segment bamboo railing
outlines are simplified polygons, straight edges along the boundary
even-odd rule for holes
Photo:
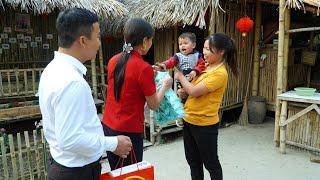
[[[41,74],[44,69],[45,68],[33,68],[29,69],[10,69],[0,70],[0,98],[2,97],[31,95],[35,95],[37,92],[39,82]]]
[[[29,132],[25,131],[22,136],[19,132],[15,135],[9,134],[8,139],[0,136],[0,157],[1,161],[0,166],[0,179],[8,180],[11,179],[46,179],[47,173],[46,169],[47,165],[48,153],[48,147],[46,142],[44,138],[43,131],[38,132],[37,130],[33,130],[31,138]]]

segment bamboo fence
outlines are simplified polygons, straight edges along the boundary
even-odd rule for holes
[[[287,141],[289,145],[294,145],[299,144],[299,146],[290,146],[296,148],[297,148],[301,150],[305,150],[308,149],[319,153],[320,151],[320,116],[314,111],[312,111],[296,120],[291,123],[288,124],[286,134],[286,141]],[[290,117],[296,114],[300,111],[306,107],[300,107],[296,104],[289,104],[288,109],[288,117]]]
[[[11,179],[46,179],[47,175],[47,171],[46,170],[49,151],[46,141],[45,142],[43,131],[38,132],[37,130],[33,130],[32,134],[26,131],[22,134],[18,133],[15,135],[9,134],[7,143],[4,138],[0,136],[0,179],[8,180]]]

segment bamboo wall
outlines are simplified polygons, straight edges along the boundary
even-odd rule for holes
[[[259,91],[258,95],[266,98],[268,104],[274,105],[276,100],[276,94],[277,68],[278,50],[271,47],[263,49],[261,49],[261,54],[266,54],[267,57],[261,65],[260,67],[259,86]],[[306,65],[300,64],[295,64],[293,59],[294,53],[294,49],[290,49],[289,61],[288,66],[288,88],[290,89],[294,87],[303,85],[305,84],[307,80],[308,68]]]
[[[154,61],[157,62],[161,62],[169,58],[174,55],[174,42],[178,40],[176,39],[174,39],[174,29],[172,28],[168,28],[166,29],[160,29],[156,30],[154,40]]]
[[[38,16],[35,16],[32,14],[21,13],[19,11],[15,11],[9,8],[6,8],[6,11],[0,11],[0,26],[1,40],[0,65],[0,69],[15,69],[13,68],[23,69],[45,67],[48,63],[53,57],[54,51],[57,50],[57,34],[55,28],[55,21],[58,13],[47,14]],[[30,22],[32,31],[25,32],[21,31],[16,31],[16,19],[19,14],[23,14],[30,17]],[[10,27],[12,32],[4,32],[4,27]],[[5,45],[9,45],[9,49],[4,49],[3,46]],[[36,45],[38,47],[31,47],[31,44]],[[48,44],[50,46],[46,48]]]
[[[247,4],[246,9],[243,3],[239,3],[227,1],[222,1],[222,7],[227,13],[212,11],[209,27],[209,33],[221,32],[225,33],[235,40],[238,53],[237,56],[238,64],[240,75],[239,79],[234,78],[232,74],[229,69],[229,78],[228,87],[224,96],[222,107],[229,107],[237,104],[242,102],[245,97],[246,93],[247,86],[250,85],[251,80],[249,76],[249,73],[251,70],[253,54],[254,33],[252,29],[247,35],[245,42],[245,46],[246,47],[242,48],[241,43],[242,38],[241,33],[238,29],[235,28],[236,21],[245,15],[245,11],[248,16],[254,19],[254,10],[255,4]]]
[[[288,124],[286,132],[286,140],[301,144],[304,146],[307,146],[319,149],[320,151],[320,117],[315,111],[311,111],[293,122]],[[289,106],[288,109],[288,117],[290,117],[302,110],[306,107],[302,107],[304,108],[293,106]]]

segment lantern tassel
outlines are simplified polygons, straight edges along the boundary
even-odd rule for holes
[[[241,44],[243,49],[245,46],[245,38],[246,37],[242,36],[242,43]]]

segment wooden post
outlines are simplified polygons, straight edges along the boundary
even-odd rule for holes
[[[258,94],[259,82],[259,63],[260,59],[259,44],[261,33],[261,24],[262,10],[262,6],[260,1],[257,1],[256,4],[256,9],[255,26],[254,45],[254,51],[253,62],[254,60],[253,69],[252,95],[254,96],[257,96]]]
[[[93,94],[94,98],[97,98],[98,97],[97,88],[97,83],[96,68],[96,60],[95,58],[91,60],[91,64],[92,78]]]
[[[279,26],[278,45],[278,54],[277,73],[277,95],[281,94],[283,91],[283,84],[282,80],[283,72],[284,50],[284,40],[285,26],[284,22],[285,20],[285,16],[284,12],[286,11],[285,6],[285,0],[280,0],[279,3]],[[275,123],[274,140],[276,143],[277,148],[279,145],[279,129],[280,109],[280,102],[278,98],[276,100],[276,104]]]

